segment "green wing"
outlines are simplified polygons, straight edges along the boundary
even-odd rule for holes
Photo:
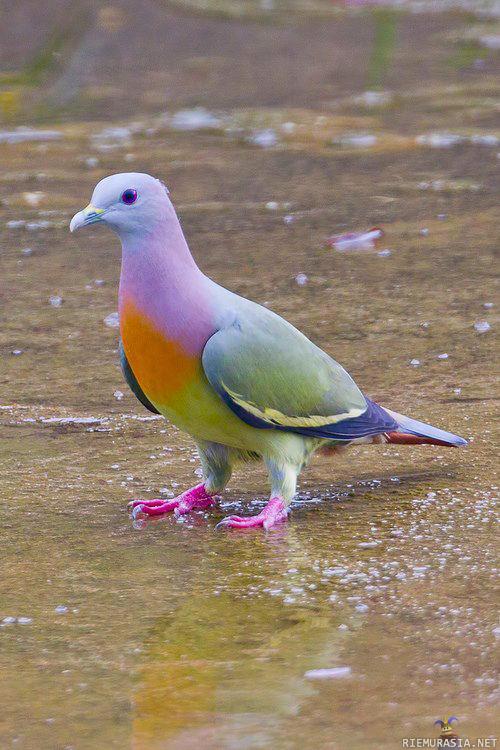
[[[203,368],[211,385],[236,414],[246,422],[256,427],[284,429],[309,434],[320,432],[328,425],[355,418],[366,411],[367,403],[363,395],[347,372],[336,362],[291,325],[270,311],[257,307],[255,311],[247,311],[229,327],[219,331],[208,340],[202,356]]]

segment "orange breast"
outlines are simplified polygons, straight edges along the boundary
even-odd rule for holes
[[[177,341],[167,339],[144,314],[139,311],[132,302],[126,301],[122,306],[120,313],[120,329],[124,348],[127,359],[138,382],[144,392],[153,403],[159,404],[168,403],[195,375],[199,367],[198,357],[188,354]]]

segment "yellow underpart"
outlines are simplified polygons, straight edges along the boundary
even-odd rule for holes
[[[256,417],[265,421],[285,427],[298,427],[307,428],[320,427],[339,422],[345,419],[355,418],[362,414],[367,410],[353,407],[348,411],[340,414],[325,416],[318,415],[302,416],[291,416],[284,414],[277,410],[267,407],[262,410],[255,404],[246,400],[239,394],[233,391],[222,382],[223,387],[230,396],[232,400],[251,414]]]

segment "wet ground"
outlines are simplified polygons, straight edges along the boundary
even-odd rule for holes
[[[499,32],[491,17],[448,13],[342,12],[311,2],[314,19],[282,10],[258,14],[253,3],[225,6],[221,0],[213,14],[154,2],[136,16],[125,2],[89,15],[85,5],[53,2],[52,11],[62,17],[71,5],[87,19],[80,32],[57,34],[13,10],[21,49],[41,45],[38,57],[6,55],[3,64],[0,196],[0,490],[3,497],[0,600],[0,747],[36,750],[190,750],[202,746],[210,750],[368,750],[400,747],[403,737],[437,737],[434,720],[455,714],[461,736],[488,737],[497,731],[495,540],[495,337],[498,324],[494,270],[497,230],[495,83],[497,55],[487,40]],[[333,459],[321,457],[303,474],[290,523],[269,532],[215,532],[222,515],[262,507],[267,489],[263,470],[243,469],[235,475],[219,509],[178,522],[168,517],[134,529],[125,507],[131,497],[169,497],[196,482],[198,466],[190,439],[144,410],[128,391],[118,366],[115,310],[120,257],[116,238],[102,229],[70,236],[68,219],[87,202],[94,183],[107,174],[127,170],[155,172],[167,182],[197,261],[210,276],[286,316],[348,368],[365,391],[382,403],[470,438],[468,449],[359,447]],[[381,224],[387,234],[373,253],[340,253],[324,245],[327,235]],[[314,669],[346,668],[327,679],[314,679]]]

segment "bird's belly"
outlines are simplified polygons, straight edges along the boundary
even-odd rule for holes
[[[120,331],[127,360],[143,392],[160,413],[181,429],[200,439],[223,443],[244,450],[258,450],[266,441],[268,431],[257,430],[241,421],[213,390],[204,373],[201,362],[201,351],[195,355],[187,351],[180,342],[167,338],[163,332],[157,330],[148,318],[130,306],[120,311]]]
[[[212,389],[200,366],[199,376],[191,381],[175,400],[153,402],[157,409],[170,421],[182,430],[190,434],[196,439],[216,442],[246,451],[262,452],[267,441],[273,431],[259,430],[248,425],[237,417]]]

